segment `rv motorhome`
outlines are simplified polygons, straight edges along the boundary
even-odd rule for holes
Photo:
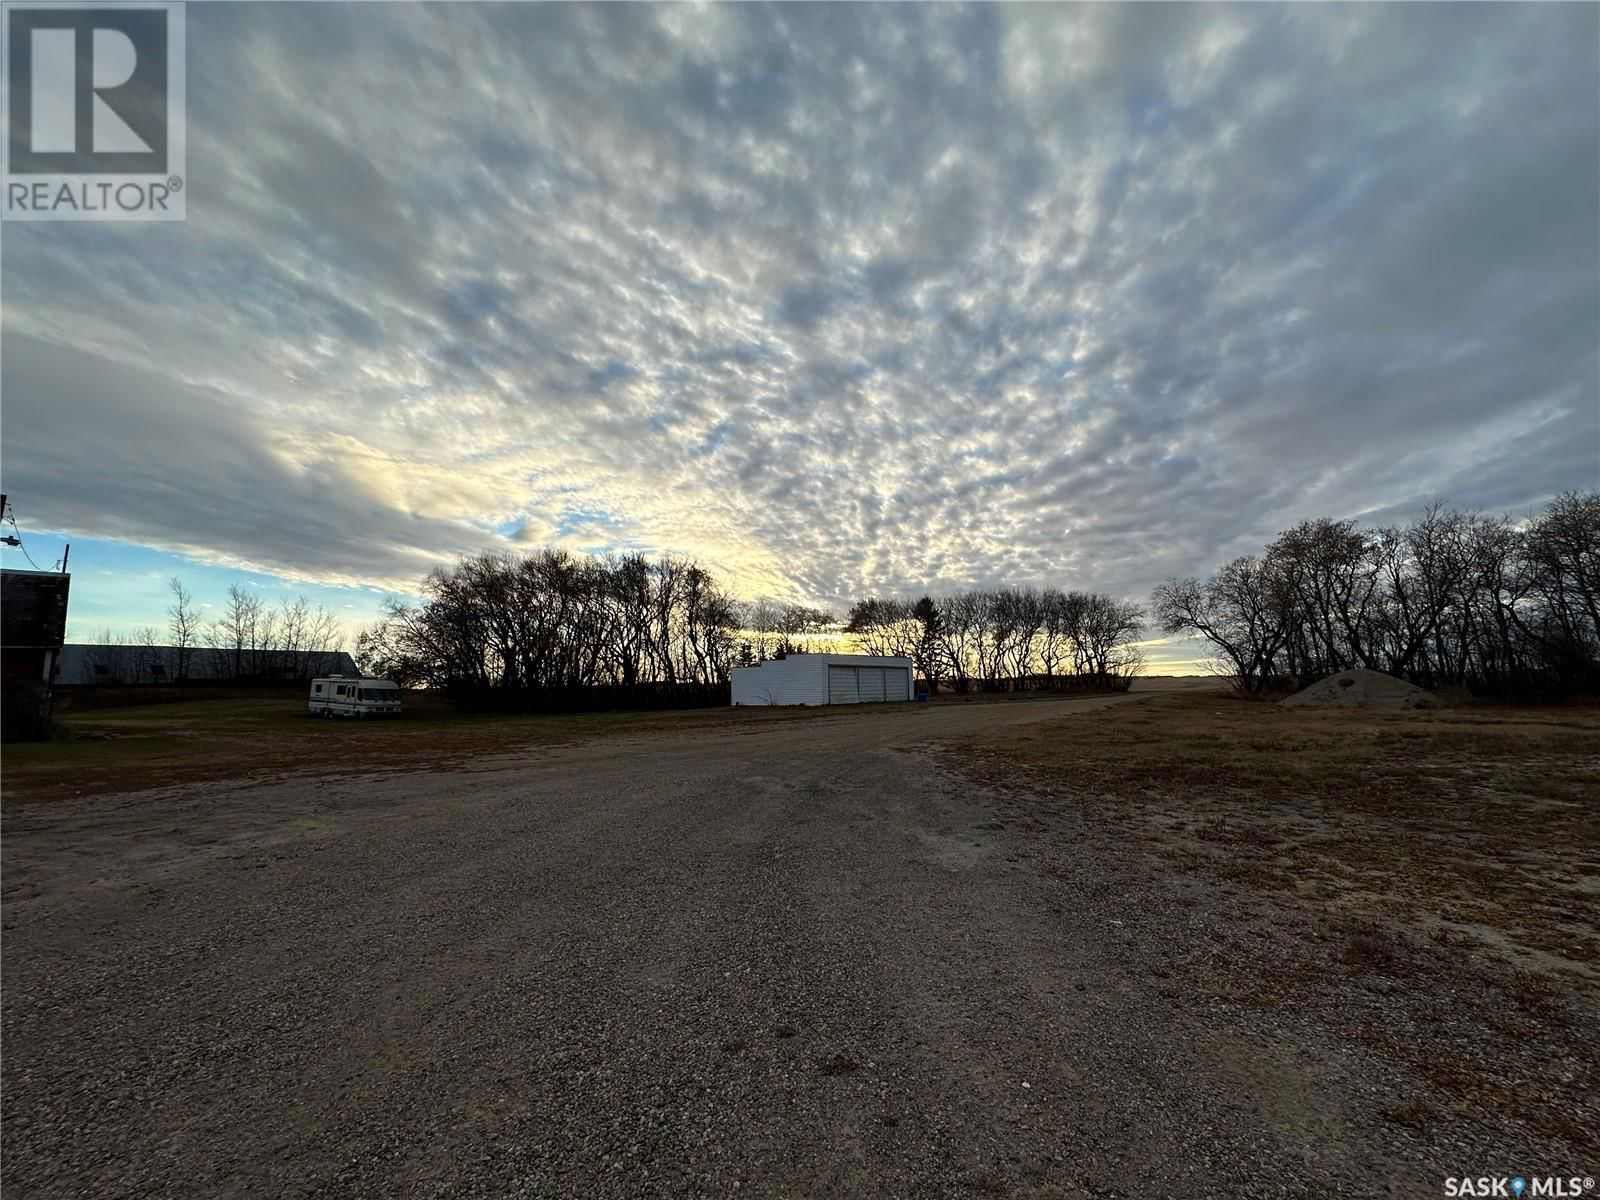
[[[384,679],[333,675],[312,680],[308,711],[311,715],[328,718],[343,717],[398,716],[401,709],[399,689],[397,683]]]

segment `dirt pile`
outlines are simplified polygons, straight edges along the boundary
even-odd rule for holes
[[[1442,702],[1434,695],[1401,679],[1384,673],[1363,669],[1354,669],[1333,674],[1283,700],[1284,707],[1325,707],[1379,709],[1413,709],[1443,707]]]

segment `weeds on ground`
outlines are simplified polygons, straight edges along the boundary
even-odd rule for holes
[[[1600,985],[1600,945],[1593,881],[1600,872],[1600,709],[1467,707],[1397,712],[1292,709],[1190,693],[969,739],[950,760],[990,786],[1010,824],[1060,851],[1045,851],[1041,874],[1076,888],[1087,853],[1113,858],[1132,892],[1142,878],[1195,879],[1209,898],[1204,922],[1153,920],[1148,935],[1182,927],[1191,933],[1148,977],[1151,989],[1170,1004],[1295,1013],[1402,1065],[1428,1094],[1384,1106],[1381,1118],[1417,1132],[1454,1113],[1510,1122],[1576,1147],[1596,1120],[1600,1081],[1592,1067]]]
[[[1396,920],[1423,935],[1450,928],[1600,980],[1600,941],[1592,880],[1600,866],[1600,712],[1591,708],[1475,708],[1394,712],[1286,709],[1213,694],[1153,697],[1133,710],[1105,710],[977,738],[963,747],[964,764],[989,781],[1071,799],[1075,816],[1112,820],[1151,837],[1174,865],[1245,887],[1322,905],[1348,915]]]

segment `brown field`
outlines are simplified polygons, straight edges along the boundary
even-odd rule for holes
[[[303,696],[239,697],[68,711],[57,719],[63,736],[52,742],[8,744],[3,751],[4,800],[8,803],[52,800],[242,778],[255,780],[435,767],[520,748],[564,744],[588,738],[713,727],[758,728],[771,722],[829,716],[827,709],[703,709],[551,715],[457,714],[441,694],[407,693],[400,719],[323,721],[308,717]]]
[[[1467,932],[1546,969],[1600,981],[1600,930],[1594,922],[1600,866],[1600,710],[1472,707],[1418,712],[1294,711],[1224,695],[1155,697],[1135,710],[1102,711],[1061,723],[1006,729],[973,746],[974,761],[992,775],[1023,770],[1090,806],[1107,807],[1161,844],[1174,864],[1346,915],[1404,920],[1437,939]]]
[[[1390,1117],[1403,1125],[1431,1121],[1444,1109],[1517,1115],[1526,1125],[1581,1146],[1599,1081],[1592,1049],[1600,1001],[1600,710],[1591,707],[1509,708],[1469,704],[1433,711],[1289,710],[1220,693],[1156,696],[1135,708],[1087,713],[1068,721],[988,732],[948,751],[968,772],[1008,794],[1000,815],[1061,847],[1051,870],[1071,878],[1073,857],[1097,851],[1138,877],[1152,872],[1201,881],[1216,902],[1214,943],[1175,948],[1165,970],[1172,991],[1196,1000],[1316,1013],[1431,1082],[1435,1093],[1394,1104]]]

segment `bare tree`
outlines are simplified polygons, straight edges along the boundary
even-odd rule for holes
[[[980,634],[983,612],[983,605],[977,593],[967,592],[943,598],[937,602],[941,616],[940,640],[944,665],[949,672],[955,691],[965,694],[970,688],[976,655],[975,647]]]
[[[1049,588],[1040,596],[1043,610],[1039,642],[1038,658],[1048,686],[1053,686],[1057,676],[1063,673],[1062,668],[1070,664],[1076,668],[1074,649],[1079,640],[1087,596],[1081,592],[1064,593],[1058,589]]]
[[[938,690],[939,684],[948,676],[944,651],[944,636],[945,618],[937,602],[930,596],[924,595],[913,604],[910,615],[916,626],[916,642],[911,656],[917,673],[927,683],[930,693]]]
[[[1142,656],[1133,643],[1144,631],[1144,612],[1138,606],[1101,595],[1091,595],[1086,598],[1081,624],[1075,639],[1084,668],[1082,673],[1095,682],[1106,685],[1132,677],[1142,665]]]
[[[181,682],[189,677],[193,652],[202,632],[201,621],[191,594],[178,576],[173,576],[167,584],[174,600],[168,609],[168,636],[174,651],[174,682]]]
[[[212,622],[207,632],[208,640],[216,656],[219,675],[237,679],[249,674],[253,668],[262,608],[261,599],[236,582],[229,586],[222,614]]]
[[[902,657],[911,657],[921,638],[923,628],[914,616],[912,603],[902,599],[870,597],[855,603],[845,623],[845,631],[853,636],[862,650],[869,654]]]
[[[940,598],[925,596],[915,603],[872,597],[853,606],[848,627],[868,653],[902,655],[912,658],[921,677],[931,684],[948,681],[957,692],[966,692],[975,684],[989,691],[1045,686],[1126,687],[1140,662],[1130,643],[1143,632],[1143,615],[1139,607],[1097,594],[1023,588],[968,591]]]
[[[1246,690],[1257,691],[1277,681],[1295,683],[1356,665],[1387,671],[1429,687],[1448,684],[1499,694],[1563,692],[1600,687],[1600,492],[1558,495],[1542,514],[1524,523],[1430,504],[1411,524],[1364,530],[1349,521],[1307,521],[1276,538],[1264,557],[1235,560],[1207,582],[1170,580],[1155,591],[1156,618],[1169,633],[1196,632],[1212,643]]]
[[[356,647],[364,670],[380,671],[398,681],[517,689],[725,681],[738,653],[738,632],[748,618],[705,569],[680,559],[586,558],[555,549],[522,556],[483,554],[429,575],[421,604],[387,603],[384,620],[361,634]]]
[[[798,653],[810,648],[818,637],[832,631],[838,623],[831,612],[797,604],[785,604],[778,613],[777,623],[780,634],[778,653]]]
[[[166,681],[166,668],[161,656],[158,636],[155,627],[147,625],[138,630],[135,640],[135,673],[138,680],[146,683]]]
[[[740,622],[755,662],[759,663],[773,657],[783,637],[781,626],[781,613],[778,606],[765,598],[741,605]]]
[[[1267,561],[1246,555],[1229,563],[1204,585],[1195,579],[1170,579],[1156,588],[1152,604],[1157,622],[1167,634],[1197,633],[1212,642],[1230,666],[1240,689],[1257,693],[1272,683],[1286,631],[1280,584]]]

